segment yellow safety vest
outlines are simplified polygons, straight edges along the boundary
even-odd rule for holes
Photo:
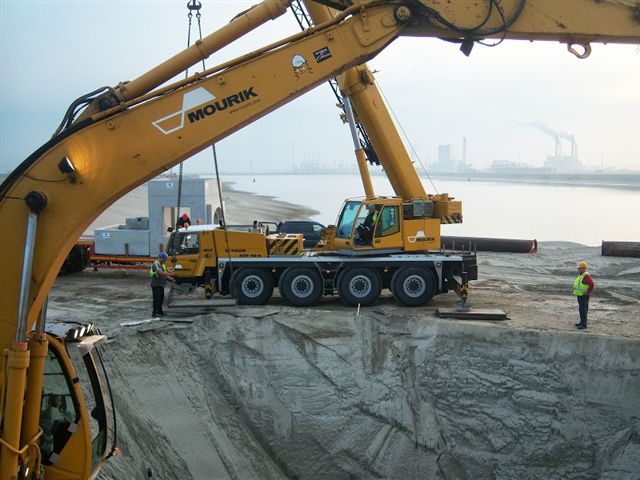
[[[153,262],[151,267],[149,271],[150,276],[153,277],[158,276],[157,270],[156,272],[154,269],[154,264],[156,267],[156,271],[158,267],[162,267],[162,270],[166,272],[167,271],[166,264],[162,264],[158,262],[157,263],[157,260]]]
[[[588,275],[588,271],[577,276],[576,280],[574,281],[573,290],[573,294],[576,296],[584,296],[587,292],[590,286],[583,283],[582,282],[585,276]]]

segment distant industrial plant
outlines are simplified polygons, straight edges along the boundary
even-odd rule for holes
[[[535,166],[512,160],[493,160],[489,168],[490,172],[501,174],[518,173],[575,173],[584,170],[578,158],[575,135],[566,132],[558,131],[539,121],[522,124],[528,127],[532,127],[540,130],[553,138],[554,142],[554,153],[547,156],[543,166]],[[429,167],[430,171],[436,173],[451,173],[475,171],[467,156],[467,140],[465,136],[462,140],[462,157],[457,157],[451,144],[438,145],[438,151],[437,160],[431,163]],[[564,154],[568,142],[569,154]]]

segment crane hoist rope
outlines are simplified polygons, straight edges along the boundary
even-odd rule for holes
[[[197,20],[200,40],[202,39],[201,26],[201,15],[200,11],[202,4],[197,0],[190,0],[187,4],[188,13],[187,18],[188,18],[187,39],[187,49],[191,44],[191,33],[193,16],[193,12],[195,11]],[[175,224],[178,225],[178,222],[181,216],[182,190],[184,167],[184,162],[180,162],[179,167],[176,212]],[[188,78],[189,72],[188,66],[185,72],[185,78]],[[175,239],[175,243],[174,247],[177,247],[178,237],[176,234]],[[203,58],[202,62],[203,70],[205,69],[205,63]]]
[[[234,272],[230,256],[231,254],[226,226],[226,220],[223,201],[221,184],[215,144],[211,145],[220,206],[221,222],[224,229],[225,243],[229,258],[230,273]],[[186,4],[188,11],[187,47],[191,46],[191,35],[194,12],[197,21],[198,35],[199,40],[202,40],[201,13],[202,3],[197,0],[189,0]],[[175,221],[177,225],[181,215],[182,191],[184,168],[184,162],[180,162],[179,168],[178,179],[177,204]],[[174,236],[174,248],[178,246],[179,237],[176,233]],[[202,70],[205,71],[207,66],[203,57],[202,62]],[[185,71],[185,78],[189,77],[189,66]]]

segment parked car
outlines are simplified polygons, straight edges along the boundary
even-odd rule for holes
[[[304,248],[310,248],[315,246],[320,239],[321,232],[327,227],[317,222],[313,221],[285,220],[278,224],[277,229],[277,233],[299,234],[303,234],[304,238],[304,242],[303,244]]]

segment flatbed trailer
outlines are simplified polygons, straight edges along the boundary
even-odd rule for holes
[[[81,271],[90,266],[96,271],[99,269],[124,269],[143,270],[148,269],[150,264],[154,261],[155,257],[145,256],[120,255],[100,254],[95,252],[95,243],[91,240],[85,238],[77,242],[69,253],[59,273],[66,274],[73,273]]]

